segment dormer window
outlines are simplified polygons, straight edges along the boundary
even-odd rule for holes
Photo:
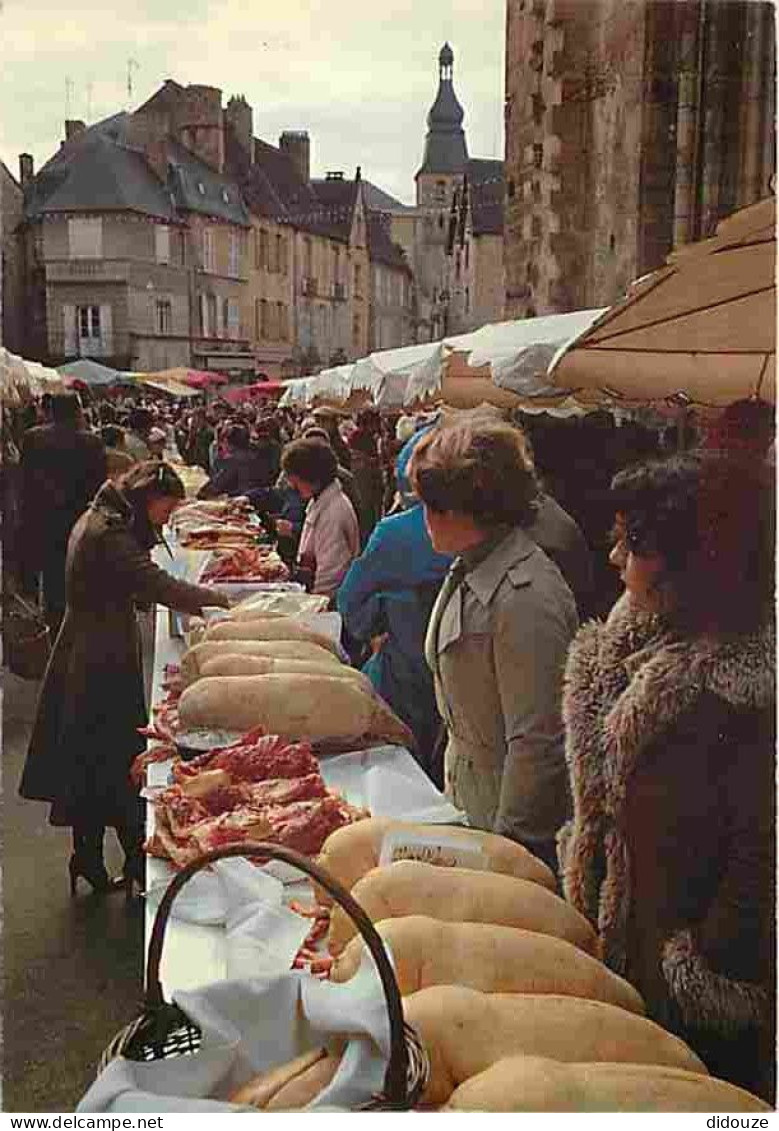
[[[205,188],[203,183],[202,182],[198,182],[198,190],[201,195],[205,195]]]

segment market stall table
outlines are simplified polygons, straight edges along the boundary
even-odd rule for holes
[[[328,787],[338,789],[351,803],[362,806],[368,804],[377,815],[393,816],[428,823],[458,823],[462,817],[434,787],[408,751],[399,747],[384,747],[377,751],[368,750],[321,758],[321,774]],[[179,990],[189,989],[228,977],[226,930],[223,925],[208,925],[177,918],[174,911],[166,932],[161,969],[161,980],[166,997]],[[177,618],[160,606],[157,610],[152,693],[152,704],[158,704],[164,696],[166,667],[178,664],[186,647]],[[196,551],[185,552],[173,542],[175,549],[172,557],[163,546],[153,552],[158,565],[180,578],[194,579],[208,554]],[[173,872],[163,860],[147,857],[146,948],[149,942],[156,905]],[[165,785],[171,762],[154,764],[149,767],[147,781],[149,787]],[[310,901],[310,889],[307,881],[290,883],[287,876],[284,897]],[[153,810],[149,806],[148,830],[152,832]]]

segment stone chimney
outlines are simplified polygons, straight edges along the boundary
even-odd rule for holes
[[[221,103],[222,93],[220,89],[201,85],[188,85],[180,96],[175,111],[176,134],[184,145],[218,173],[224,173],[224,121]]]
[[[290,158],[302,180],[308,183],[310,179],[310,139],[307,131],[284,131],[279,140],[279,149]]]
[[[231,125],[236,139],[251,162],[253,158],[253,111],[243,95],[236,97],[231,97],[224,112],[226,122]]]
[[[23,188],[34,179],[34,161],[31,155],[24,153],[19,156],[20,185]]]
[[[168,141],[169,119],[164,113],[156,114],[142,110],[130,115],[127,132],[127,139],[129,147],[141,152],[149,165],[164,185],[168,181]]]
[[[84,122],[80,120],[65,120],[65,141],[69,142],[84,132],[86,128],[86,126]]]

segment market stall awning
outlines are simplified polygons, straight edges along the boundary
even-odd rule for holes
[[[122,375],[120,371],[104,365],[89,358],[81,358],[58,367],[58,371],[62,376],[75,379],[90,387],[108,387],[120,382]]]
[[[135,374],[136,384],[144,386],[167,394],[174,397],[187,398],[196,397],[202,391],[172,380],[160,381],[157,374],[151,375]]]
[[[586,332],[559,352],[548,370],[553,383],[576,391],[577,400],[594,400],[604,395],[629,403],[674,399],[705,405],[724,405],[753,396],[776,401],[776,270],[775,199],[769,198],[734,214],[719,223],[715,237],[677,249],[662,268],[632,285],[627,297],[611,308]]]
[[[230,404],[234,405],[249,401],[255,401],[265,398],[274,399],[280,396],[285,390],[287,386],[285,382],[268,380],[247,385],[242,385],[219,390],[219,396]]]
[[[229,383],[229,378],[221,374],[209,371],[196,370],[185,367],[177,367],[150,374],[157,381],[167,383],[172,381],[180,385],[185,385],[195,389],[202,390]]]

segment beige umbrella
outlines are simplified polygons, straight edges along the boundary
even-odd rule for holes
[[[626,298],[611,308],[588,330],[554,358],[547,372],[556,385],[574,392],[579,403],[611,397],[615,403],[666,400],[721,406],[752,396],[774,402],[776,394],[776,267],[775,201],[772,196],[721,221],[713,238],[675,250],[664,267],[634,284]]]

